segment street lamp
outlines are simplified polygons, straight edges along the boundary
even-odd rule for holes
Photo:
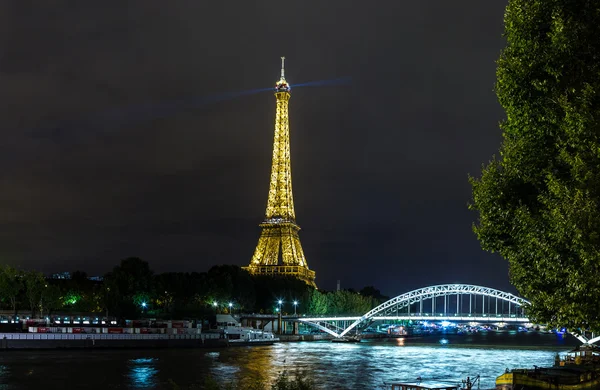
[[[281,306],[283,302],[280,298],[278,301],[278,306],[279,304],[278,309],[278,311],[281,312]]]
[[[293,302],[294,308],[294,315],[297,315],[296,309],[298,304],[298,302],[296,301]]]
[[[146,302],[142,302],[141,304],[142,308],[142,312],[144,313],[147,306],[147,303]]]
[[[229,308],[229,313],[232,314],[232,311],[233,303],[229,302],[228,304]]]

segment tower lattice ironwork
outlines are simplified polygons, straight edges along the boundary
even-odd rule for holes
[[[264,221],[259,225],[262,230],[256,249],[249,265],[243,268],[254,274],[289,276],[296,277],[315,287],[315,272],[309,269],[299,238],[298,232],[300,228],[296,223],[292,190],[288,105],[291,94],[291,87],[285,79],[284,66],[285,57],[282,57],[281,79],[275,84],[276,112],[273,153],[268,199]]]

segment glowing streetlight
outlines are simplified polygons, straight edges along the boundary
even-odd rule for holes
[[[278,306],[279,304],[278,308],[278,312],[281,312],[281,306],[283,302],[280,298],[278,301]]]
[[[228,303],[229,309],[229,313],[232,314],[232,311],[233,303],[231,302]]]
[[[215,301],[211,304],[214,305],[212,306],[216,308],[218,305],[219,304]]]
[[[296,309],[297,309],[298,302],[297,301],[293,301],[294,309],[294,315],[297,315]]]

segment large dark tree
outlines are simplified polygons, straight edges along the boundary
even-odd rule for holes
[[[533,303],[527,314],[537,321],[574,330],[585,329],[600,331],[600,7],[597,0],[510,0],[505,15],[505,34],[507,45],[498,62],[496,91],[507,117],[501,126],[504,138],[500,151],[501,158],[492,160],[484,169],[480,179],[473,179],[473,202],[471,207],[480,213],[475,231],[484,249],[498,253],[509,261],[511,280],[521,294]]]
[[[134,257],[123,259],[119,266],[114,267],[113,271],[105,275],[104,282],[105,294],[103,298],[105,308],[109,314],[117,316],[122,316],[130,318],[137,318],[143,310],[142,303],[149,303],[153,290],[153,272],[146,261]]]
[[[0,266],[0,300],[7,302],[15,315],[16,317],[17,311],[18,297],[24,289],[23,272],[16,269],[10,266],[6,265],[4,266]]]

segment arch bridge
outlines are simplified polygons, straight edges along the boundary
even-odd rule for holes
[[[487,287],[462,284],[444,284],[417,289],[400,295],[385,302],[359,317],[314,317],[310,318],[302,317],[297,320],[339,338],[344,336],[354,329],[365,327],[375,321],[405,320],[428,321],[474,322],[483,323],[529,323],[529,319],[524,314],[522,306],[529,304],[527,300],[506,292]]]

